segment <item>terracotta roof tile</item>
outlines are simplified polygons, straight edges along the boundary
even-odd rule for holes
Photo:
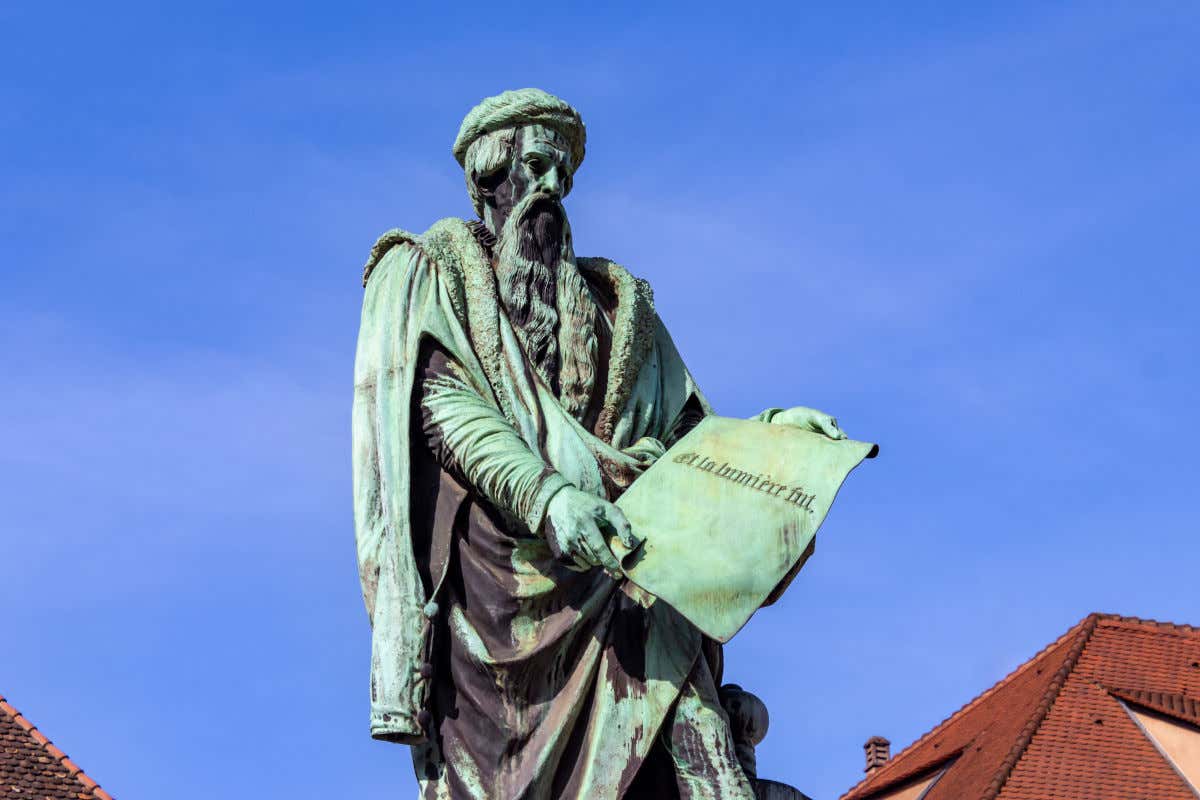
[[[1195,725],[1200,719],[1200,629],[1119,616],[1092,614],[989,690],[976,698],[846,793],[842,800],[871,800],[959,754],[922,800],[1126,800],[1132,796],[1160,800],[1196,800],[1196,795],[1123,709],[1121,700],[1148,707]]]
[[[89,777],[17,710],[0,695],[0,791],[4,798],[28,798],[32,800],[113,800],[111,796]]]
[[[1195,725],[1200,725],[1200,701],[1188,697],[1180,693],[1169,693],[1140,690],[1112,689],[1111,694],[1131,704],[1144,707]]]

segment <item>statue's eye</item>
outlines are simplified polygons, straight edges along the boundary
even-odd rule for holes
[[[546,170],[546,163],[544,159],[536,155],[532,155],[526,158],[526,164],[533,173],[540,174]]]

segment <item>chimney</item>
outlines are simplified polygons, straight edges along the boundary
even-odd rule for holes
[[[890,758],[890,741],[880,736],[872,736],[864,745],[866,766],[864,771],[869,775],[884,765]]]

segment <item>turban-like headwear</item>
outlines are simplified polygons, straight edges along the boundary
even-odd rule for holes
[[[564,101],[540,89],[528,88],[508,91],[485,99],[469,112],[464,119],[453,147],[453,154],[460,165],[465,167],[465,155],[472,142],[489,133],[506,128],[536,124],[551,128],[564,136],[568,141],[574,169],[578,168],[584,158],[586,131],[579,113]]]

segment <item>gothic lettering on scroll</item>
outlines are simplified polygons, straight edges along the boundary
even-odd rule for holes
[[[775,482],[767,476],[739,469],[726,462],[718,464],[715,460],[697,453],[680,453],[673,458],[673,462],[697,469],[765,494],[782,499],[810,513],[815,513],[811,506],[816,495],[809,493],[802,487]]]

